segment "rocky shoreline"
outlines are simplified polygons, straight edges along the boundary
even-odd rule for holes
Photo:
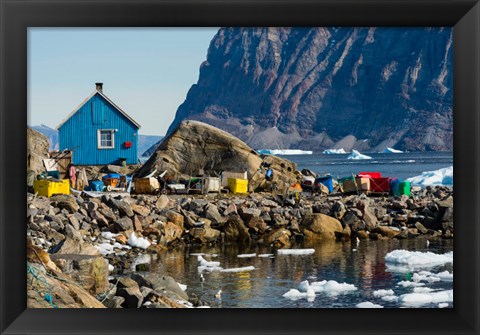
[[[453,238],[453,189],[439,186],[414,191],[411,197],[368,197],[364,195],[312,195],[306,192],[295,205],[285,204],[283,197],[267,193],[253,193],[241,196],[224,194],[190,195],[117,195],[113,193],[96,198],[77,195],[58,195],[48,198],[27,193],[28,284],[28,307],[57,307],[164,308],[205,307],[203,302],[166,274],[149,273],[149,263],[133,262],[139,255],[159,253],[183,246],[218,246],[232,244],[258,245],[275,249],[303,245],[314,245],[328,240],[345,241],[360,239],[431,239]]]

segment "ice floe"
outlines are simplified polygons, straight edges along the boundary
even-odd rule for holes
[[[333,280],[322,280],[324,281],[310,283],[307,281],[303,281],[299,284],[298,289],[302,291],[306,292],[311,289],[317,293],[325,293],[331,295],[336,295],[356,291],[357,289],[353,284],[339,283]]]
[[[346,154],[347,152],[342,148],[338,149],[327,149],[322,152],[324,154]]]
[[[200,254],[197,258],[200,264],[200,266],[209,267],[218,267],[220,266],[220,262],[216,261],[208,261],[204,259]]]
[[[271,254],[259,254],[258,257],[265,258],[273,257],[275,255]]]
[[[239,258],[251,258],[256,257],[256,253],[251,253],[249,254],[240,254],[236,256]]]
[[[260,154],[279,155],[309,155],[313,154],[313,151],[306,151],[294,149],[263,149],[256,151]]]
[[[143,249],[147,249],[151,244],[147,239],[139,237],[136,236],[134,232],[132,232],[129,237],[128,242],[128,243],[130,246],[139,248]]]
[[[396,302],[398,301],[398,297],[394,295],[385,295],[387,296],[382,296],[381,299],[387,302]]]
[[[439,303],[438,306],[438,308],[445,308],[449,306],[449,304],[447,303]]]
[[[280,255],[309,255],[315,253],[315,249],[311,248],[313,249],[280,249],[276,252]]]
[[[218,270],[221,272],[242,272],[255,270],[255,267],[253,266],[247,266],[245,267],[232,268]]]
[[[453,302],[453,290],[446,290],[444,291],[440,291],[428,293],[412,293],[401,295],[399,298],[399,302],[404,305],[413,306],[417,306],[429,304],[434,303],[438,303]]]
[[[356,150],[352,150],[352,152],[347,158],[347,159],[360,160],[372,159],[372,157],[362,154],[358,151]]]
[[[401,268],[395,268],[395,265],[399,265],[404,266],[407,271],[410,269],[426,267],[432,267],[449,263],[453,263],[453,251],[443,254],[437,254],[430,252],[426,252],[410,251],[398,249],[388,253],[385,258],[387,264],[387,268],[393,264],[393,270],[401,270]]]
[[[425,283],[416,282],[408,281],[401,281],[397,283],[397,286],[406,287],[404,288],[411,287],[425,286]]]
[[[429,185],[442,185],[449,186],[453,185],[453,166],[448,167],[437,170],[424,172],[420,175],[406,179],[410,181],[412,185],[428,186]]]
[[[384,308],[383,306],[376,304],[375,304],[371,302],[361,302],[363,303],[359,303],[354,307],[361,308]]]
[[[382,290],[377,290],[373,292],[373,296],[377,297],[381,297],[390,295],[394,295],[394,291],[390,289],[386,290],[384,289],[380,289]]]
[[[305,292],[300,292],[299,290],[295,289],[291,289],[283,295],[283,297],[292,300],[296,300],[304,298],[307,298],[308,301],[313,301],[315,298],[315,292],[311,288]]]

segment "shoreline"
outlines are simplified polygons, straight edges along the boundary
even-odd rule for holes
[[[135,273],[125,276],[132,268],[133,258],[143,254],[161,253],[166,250],[180,247],[219,246],[232,244],[257,245],[273,249],[289,248],[298,243],[315,244],[327,241],[344,241],[360,239],[431,239],[453,238],[453,187],[428,187],[412,193],[412,197],[368,197],[364,195],[330,196],[319,195],[302,197],[298,204],[283,206],[283,198],[267,193],[252,193],[244,196],[216,194],[182,196],[178,195],[166,196],[133,195],[115,198],[115,194],[99,198],[59,195],[47,198],[27,194],[27,236],[33,246],[28,247],[43,256],[43,261],[39,262],[36,254],[28,258],[30,264],[37,267],[45,267],[45,273],[66,276],[102,305],[110,307],[200,307],[204,304],[197,298],[188,296],[172,278],[165,275],[161,279]],[[29,289],[29,307],[48,307]],[[57,292],[53,297],[64,307],[74,304],[66,296],[62,297]],[[135,272],[149,270],[149,264],[135,264]],[[82,307],[98,307],[94,301],[87,299]]]

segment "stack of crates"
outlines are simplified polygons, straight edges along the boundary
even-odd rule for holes
[[[248,190],[248,180],[244,179],[232,178],[228,178],[228,186],[231,192],[233,193],[237,193],[246,194]]]
[[[338,179],[338,183],[340,184],[344,193],[358,192],[357,191],[357,186],[356,188],[355,178],[352,176],[348,176],[350,177],[346,177]]]
[[[34,192],[41,196],[51,197],[52,195],[59,194],[70,194],[70,183],[68,179],[56,181],[46,180],[34,180]]]
[[[391,191],[394,196],[398,196],[405,195],[410,197],[411,195],[411,183],[408,181],[404,181],[396,179],[392,179],[390,183]]]

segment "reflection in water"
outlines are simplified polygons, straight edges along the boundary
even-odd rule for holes
[[[359,244],[347,242],[324,242],[313,245],[294,246],[298,248],[315,248],[315,254],[301,256],[279,255],[271,248],[245,247],[234,245],[211,248],[189,248],[167,251],[152,258],[151,273],[166,273],[181,283],[188,285],[187,293],[194,293],[202,300],[212,307],[314,307],[320,308],[333,307],[352,307],[362,301],[373,301],[373,291],[381,289],[393,289],[396,295],[410,293],[412,289],[397,287],[397,283],[402,280],[411,280],[412,273],[388,273],[385,262],[385,255],[392,250],[401,249],[426,252],[444,253],[453,250],[453,240],[432,241],[428,248],[422,239],[417,240],[383,240],[377,241],[363,240]],[[305,280],[311,281],[334,280],[340,283],[354,284],[359,290],[344,295],[332,296],[318,294],[312,303],[304,299],[292,301],[281,296],[290,289],[297,288],[299,283]],[[204,282],[198,272],[198,259],[190,253],[204,253],[204,259],[218,261],[224,269],[251,266],[256,269],[252,271],[226,273],[218,272],[203,272]],[[275,256],[269,257],[239,258],[236,256],[242,253],[270,253]],[[453,289],[453,282],[440,282],[427,284],[435,289]],[[429,271],[453,271],[453,264],[448,264]],[[375,300],[375,302],[387,307],[399,307],[398,303]],[[220,289],[222,291],[221,300],[213,297]]]

